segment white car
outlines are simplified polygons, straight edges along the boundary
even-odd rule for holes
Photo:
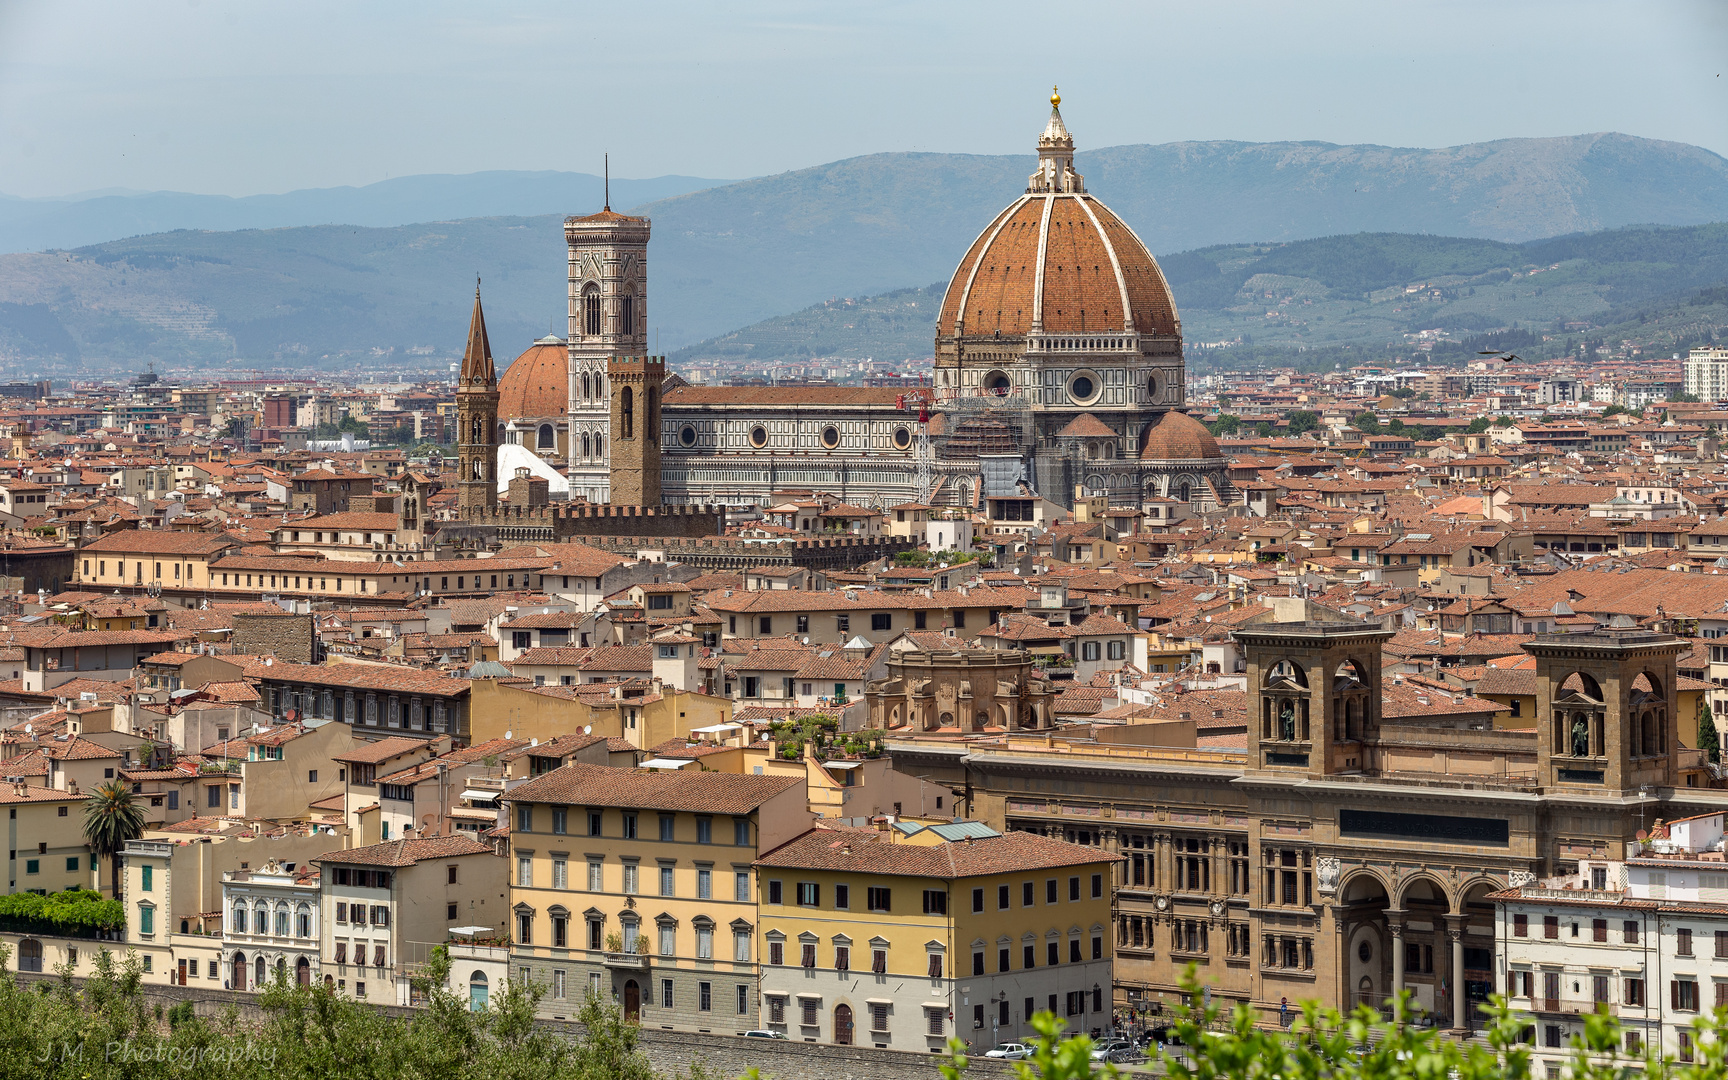
[[[1099,1041],[1094,1043],[1090,1053],[1091,1061],[1105,1061],[1110,1059],[1111,1055],[1119,1051],[1132,1051],[1135,1047],[1129,1039],[1109,1039]]]
[[[998,1045],[985,1053],[985,1058],[1012,1060],[1022,1060],[1032,1056],[1032,1050],[1024,1044],[1016,1043],[1005,1043]]]
[[[785,1040],[789,1037],[781,1032],[771,1030],[759,1029],[757,1030],[751,1030],[744,1033],[745,1037],[781,1040]]]

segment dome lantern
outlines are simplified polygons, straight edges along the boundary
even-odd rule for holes
[[[1038,139],[1037,150],[1039,157],[1038,171],[1030,176],[1027,191],[1031,194],[1081,194],[1085,192],[1083,177],[1073,169],[1074,142],[1063,121],[1059,109],[1061,98],[1054,86],[1051,97],[1052,111],[1046,128]]]

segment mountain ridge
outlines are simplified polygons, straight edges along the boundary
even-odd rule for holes
[[[376,355],[450,357],[460,351],[468,278],[477,270],[488,279],[487,308],[502,354],[543,334],[566,306],[561,219],[560,214],[440,220],[387,227],[337,226],[153,234],[56,253],[0,255],[0,332],[14,319],[28,323],[0,336],[0,355],[16,367],[47,363],[224,362],[233,357],[284,361]],[[1669,226],[1728,220],[1728,162],[1705,149],[1611,133],[1502,141],[1435,150],[1320,143],[1193,142],[1083,150],[1075,160],[1091,191],[1134,228],[1153,252],[1185,252],[1219,244],[1281,242],[1368,231],[1479,237],[1506,243],[1640,223]],[[1034,156],[898,153],[860,156],[802,170],[682,192],[636,207],[654,220],[648,316],[656,351],[670,351],[833,298],[875,295],[948,277],[980,229],[1023,190]]]

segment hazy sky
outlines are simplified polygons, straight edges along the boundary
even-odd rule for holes
[[[1434,147],[1498,138],[1612,130],[1728,150],[1728,2],[1312,2],[960,3],[941,0],[828,4],[739,0],[650,3],[232,2],[228,0],[0,0],[0,192],[35,197],[114,187],[239,195],[371,182],[403,174],[513,169],[597,171],[606,148],[619,175],[756,176],[876,151],[1031,152],[1051,83],[1061,83],[1066,120],[1082,147],[1192,139],[1317,140]]]

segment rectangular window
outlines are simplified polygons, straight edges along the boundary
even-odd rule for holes
[[[711,991],[711,983],[704,981],[699,983],[699,1011],[707,1012],[712,1010]]]
[[[805,942],[801,946],[801,966],[811,970],[817,966],[816,943]]]
[[[1068,898],[1070,902],[1081,900],[1081,888],[1080,879],[1077,875],[1069,878]]]
[[[872,949],[872,972],[876,974],[886,974],[887,970],[887,953],[886,949]]]
[[[626,839],[636,839],[638,835],[637,828],[638,821],[636,813],[624,813],[622,817],[622,837]]]
[[[751,846],[750,822],[746,818],[734,819],[734,846]]]
[[[782,882],[778,880],[770,880],[767,884],[768,899],[767,902],[771,905],[781,905],[783,901]]]
[[[670,897],[675,895],[674,886],[674,869],[669,866],[660,866],[659,871],[659,896]]]
[[[741,1016],[746,1014],[748,1010],[748,995],[749,987],[745,984],[738,984],[736,987],[736,1000],[737,998],[736,1010],[737,1014]]]
[[[984,951],[977,951],[972,954],[972,974],[975,976],[982,976],[986,974],[986,964]]]
[[[1058,882],[1056,878],[1047,879],[1046,886],[1046,903],[1050,904],[1054,904],[1058,902]]]
[[[809,882],[798,882],[796,888],[796,902],[797,906],[815,907],[820,906],[820,888],[818,884]]]
[[[552,864],[552,888],[562,890],[568,888],[568,862],[563,859],[553,859]],[[451,867],[451,883],[455,882],[455,867]]]
[[[819,1022],[818,1010],[819,1006],[815,999],[806,998],[801,1001],[801,1022],[804,1027],[816,1027]]]
[[[148,935],[153,934],[154,918],[154,909],[146,906],[140,908],[139,913],[140,917],[139,924],[140,933]]]
[[[834,888],[834,908],[844,910],[849,909],[849,886],[845,884],[837,884]]]
[[[599,860],[590,860],[587,864],[588,881],[587,883],[588,891],[595,892],[603,892],[603,863]]]
[[[602,835],[602,813],[595,811],[588,812],[588,835],[596,837]]]
[[[769,1024],[785,1024],[785,997],[772,996],[768,998]]]
[[[1513,917],[1513,934],[1517,937],[1528,937],[1528,914],[1515,914]]]
[[[750,875],[748,871],[735,871],[735,902],[747,902],[751,901]]]
[[[670,815],[659,815],[659,841],[664,842],[671,842],[674,838],[674,817]]]
[[[1036,964],[1036,947],[1032,944],[1027,944],[1023,946],[1023,967],[1027,969],[1035,968]]]
[[[1637,944],[1639,941],[1639,922],[1628,920],[1623,922],[1623,930],[1624,940],[1626,944]]]
[[[552,830],[555,835],[567,835],[568,810],[564,807],[555,807],[552,811]]]
[[[1643,1006],[1645,1002],[1644,987],[1644,980],[1640,978],[1628,978],[1624,980],[1623,992],[1624,1004],[1628,1006]]]
[[[1678,1011],[1697,1011],[1699,1006],[1698,983],[1692,980],[1673,980],[1671,984],[1671,1007]]]
[[[927,1009],[927,1034],[934,1037],[940,1037],[944,1035],[945,1029],[945,1011],[938,1009]]]
[[[947,914],[947,893],[942,890],[923,890],[923,914]]]
[[[974,888],[972,891],[972,911],[979,914],[985,910],[985,890],[982,888]]]
[[[153,891],[153,866],[146,865],[141,868],[141,887],[143,891]],[[70,869],[77,869],[73,865]]]
[[[939,953],[930,953],[928,956],[928,977],[931,979],[941,979],[943,976],[943,954]]]
[[[1060,945],[1059,941],[1053,939],[1047,942],[1047,964],[1054,967],[1060,963]]]
[[[702,899],[712,899],[712,870],[704,868],[697,871],[697,898]]]
[[[837,971],[849,971],[850,967],[850,950],[849,946],[837,945],[835,948],[835,961],[834,966]]]
[[[1676,953],[1680,956],[1693,956],[1692,930],[1688,928],[1677,928],[1676,933]]]
[[[769,964],[773,966],[781,966],[784,962],[784,943],[777,941],[771,941],[769,944]]]
[[[698,817],[696,822],[697,834],[697,843],[702,844],[712,844],[712,819],[708,817]]]
[[[533,825],[533,805],[518,805],[517,810],[515,832],[524,833],[532,831]]]
[[[633,895],[638,892],[638,877],[639,865],[633,862],[626,862],[623,867],[623,893]]]
[[[669,1009],[674,1008],[673,980],[669,979],[661,979],[661,1004],[663,1008]]]
[[[1608,938],[1607,919],[1592,919],[1592,939],[1594,942],[1605,943]]]
[[[1103,874],[1093,874],[1091,877],[1091,898],[1100,898],[1104,896],[1103,887]]]
[[[1008,947],[999,947],[998,952],[998,972],[1007,972],[1011,970],[1011,949]]]
[[[888,1032],[888,1021],[889,1005],[881,1003],[871,1003],[872,1032]]]
[[[746,964],[750,960],[751,950],[750,946],[751,940],[749,932],[737,929],[734,933],[734,961]]]
[[[532,861],[531,857],[521,856],[517,858],[517,887],[533,887]]]
[[[1557,916],[1544,916],[1543,921],[1543,935],[1544,939],[1559,939],[1559,920]]]
[[[891,630],[892,621],[892,617],[890,613],[877,613],[871,615],[871,627],[873,631],[886,631]]]
[[[875,887],[867,887],[867,910],[872,911],[887,912],[891,910],[891,890],[887,888]]]
[[[1728,959],[1728,931],[1719,930],[1714,932],[1715,949],[1714,954],[1717,959]]]
[[[699,925],[696,930],[697,955],[698,959],[713,959],[713,928]]]

